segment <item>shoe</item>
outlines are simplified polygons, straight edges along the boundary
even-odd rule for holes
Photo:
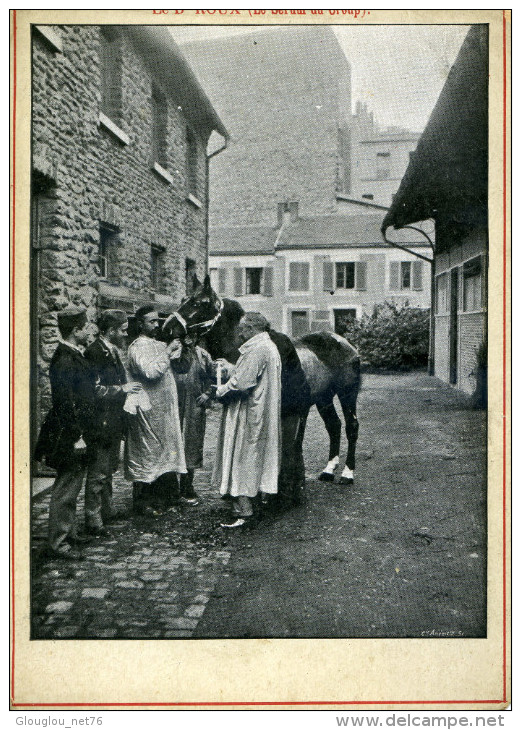
[[[186,497],[182,496],[179,500],[185,504],[190,505],[196,506],[195,505],[199,504],[199,499],[195,496]]]
[[[244,526],[247,522],[249,518],[245,517],[239,517],[233,521],[226,523],[221,523],[221,527],[223,528],[232,529],[238,528]]]
[[[47,553],[50,558],[55,559],[62,559],[72,561],[76,561],[83,560],[83,555],[78,551],[73,548],[68,548],[64,546],[57,549],[49,548],[47,549]]]
[[[79,534],[74,536],[69,536],[66,538],[67,542],[71,545],[79,545],[91,543],[95,537],[93,535]]]
[[[87,527],[86,530],[87,534],[96,537],[111,537],[112,533],[109,529],[104,526],[100,527]]]

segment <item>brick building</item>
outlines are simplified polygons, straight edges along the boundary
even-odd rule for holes
[[[207,271],[208,198],[208,146],[210,135],[227,137],[227,131],[166,28],[127,26],[35,26],[33,30],[32,121],[32,260],[31,287],[33,404],[37,418],[49,406],[48,365],[57,341],[56,313],[71,303],[85,306],[93,319],[99,307],[120,307],[131,313],[144,303],[153,303],[161,311],[169,313],[185,293],[193,271],[201,276]]]
[[[212,231],[220,226],[255,224],[276,227],[280,222],[279,204],[289,201],[298,201],[302,215],[311,216],[334,213],[336,206],[336,191],[347,191],[349,183],[348,131],[351,114],[351,84],[350,67],[331,27],[280,27],[218,39],[186,43],[182,48],[229,130],[231,137],[227,153],[216,160],[211,182],[210,222]]]
[[[488,29],[486,25],[474,25],[469,31],[444,86],[389,212],[383,223],[384,230],[390,226],[399,229],[406,225],[431,218],[435,220],[436,241],[434,261],[435,288],[434,345],[435,376],[471,394],[479,384],[477,376],[486,367],[487,313],[488,211]]]
[[[396,127],[379,128],[372,113],[368,111],[367,105],[357,101],[356,112],[352,117],[350,128],[350,182],[349,197],[358,200],[370,201],[382,206],[389,207],[396,192],[420,137],[420,134]],[[345,212],[346,203],[339,197],[340,211]]]
[[[245,309],[261,310],[276,328],[292,335],[316,329],[341,329],[341,318],[372,312],[375,304],[388,300],[428,309],[430,302],[430,264],[382,243],[380,225],[418,136],[386,131],[383,137],[366,108],[359,105],[355,116],[351,112],[350,66],[330,26],[280,28],[182,45],[187,55],[232,135],[227,154],[217,159],[211,183],[210,229],[210,266],[214,287],[222,294],[240,299]],[[423,236],[406,232],[396,239],[430,256]],[[388,154],[389,171],[376,170],[378,153]],[[361,188],[364,176],[374,178],[372,188]],[[386,205],[376,205],[381,198]]]
[[[295,208],[293,216],[287,215],[281,227],[274,231],[271,227],[251,226],[220,227],[215,229],[210,260],[213,287],[221,294],[238,299],[246,310],[257,310],[265,314],[274,328],[296,337],[310,331],[330,330],[342,332],[345,318],[360,317],[363,313],[371,314],[375,305],[384,301],[428,309],[430,301],[430,264],[414,255],[383,243],[380,230],[383,216],[375,214],[317,216],[312,218],[301,218]],[[393,240],[414,252],[430,258],[430,248],[422,236],[410,229],[393,234]]]

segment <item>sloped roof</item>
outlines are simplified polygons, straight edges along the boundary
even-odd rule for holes
[[[440,214],[459,224],[469,224],[486,221],[488,186],[488,25],[475,25],[470,28],[449,74],[388,213],[384,219],[382,229],[392,226],[396,228],[429,218],[438,218]]]
[[[233,254],[251,255],[270,254],[274,254],[274,247],[277,235],[277,231],[274,227],[260,226],[230,226],[228,227],[219,227],[211,228],[209,239],[209,251],[210,255]]]
[[[311,218],[299,218],[296,222],[284,224],[277,245],[277,249],[298,248],[320,248],[373,246],[384,247],[380,230],[384,214],[375,214],[345,215],[339,213],[327,216],[319,216]],[[410,246],[428,246],[427,242],[417,232],[406,229],[393,234],[393,240],[399,243]]]
[[[127,35],[131,38],[137,49],[141,51],[149,67],[159,81],[165,92],[173,96],[189,120],[196,126],[201,126],[209,132],[214,130],[227,139],[229,134],[187,60],[173,39],[167,28],[156,26],[136,26],[128,25],[123,26]]]

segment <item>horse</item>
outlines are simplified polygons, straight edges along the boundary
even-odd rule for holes
[[[315,405],[325,425],[329,438],[329,460],[317,479],[333,483],[340,459],[341,422],[332,399],[337,395],[343,413],[348,447],[344,468],[338,480],[339,484],[349,485],[354,483],[356,445],[359,429],[356,407],[361,381],[360,360],[357,350],[344,338],[334,333],[324,331],[305,335],[293,341],[308,387],[298,389],[301,411],[304,417],[298,447],[302,450],[305,422],[311,407]],[[236,328],[245,311],[238,301],[226,298],[221,299],[211,287],[210,279],[207,275],[202,285],[195,277],[192,293],[183,300],[178,310],[165,321],[161,332],[166,341],[187,333],[199,338],[204,336],[205,347],[213,358],[223,358],[234,364],[239,357]],[[285,336],[278,333],[270,333],[281,354],[282,368],[282,400],[286,389],[290,389],[293,376],[286,353],[279,343]]]

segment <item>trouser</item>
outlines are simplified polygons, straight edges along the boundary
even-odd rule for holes
[[[300,504],[304,500],[305,484],[305,469],[302,448],[306,419],[304,415],[294,414],[282,417],[281,422],[281,465],[278,483],[278,501],[282,504],[288,505],[293,504]]]
[[[150,483],[142,482],[134,482],[133,487],[133,502],[134,510],[141,511],[146,507],[150,507],[160,509],[165,509],[177,503],[179,498],[179,484],[176,472],[168,472],[163,474],[154,481]]]
[[[48,544],[54,550],[58,550],[69,537],[76,538],[76,504],[86,472],[86,466],[81,463],[60,468],[52,488],[49,511],[48,534]]]
[[[194,474],[194,469],[187,469],[187,474],[180,474],[180,496],[188,498],[193,498],[195,495],[195,491],[193,486]]]
[[[112,478],[118,464],[121,440],[119,439],[107,446],[97,446],[95,456],[88,468],[85,491],[85,520],[87,528],[99,528],[103,527],[104,522],[110,519],[113,513],[113,499]]]
[[[253,515],[253,508],[252,499],[247,496],[240,496],[235,498],[234,497],[233,508],[233,512],[238,516],[245,517],[249,517]]]

